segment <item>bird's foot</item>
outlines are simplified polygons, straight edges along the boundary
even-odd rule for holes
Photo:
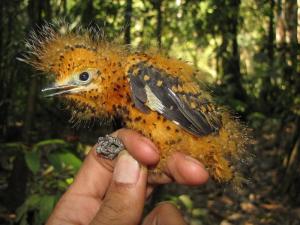
[[[107,135],[103,137],[99,137],[96,146],[96,152],[102,156],[103,157],[107,159],[113,160],[121,151],[125,149],[125,148],[122,142],[117,137],[109,136],[111,135]]]

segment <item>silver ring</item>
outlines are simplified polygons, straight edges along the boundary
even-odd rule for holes
[[[103,137],[99,137],[96,146],[96,152],[99,154],[101,154],[101,156],[107,159],[113,160],[121,151],[125,149],[125,148],[123,144],[119,138],[111,136],[112,135],[107,135]]]

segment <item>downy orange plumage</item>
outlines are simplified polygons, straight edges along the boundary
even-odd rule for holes
[[[160,162],[152,172],[160,173],[165,164],[166,158],[174,151],[182,152],[196,158],[204,164],[212,177],[221,182],[225,182],[233,180],[235,184],[240,184],[241,177],[236,166],[244,158],[245,148],[248,141],[245,128],[223,108],[215,104],[207,91],[196,81],[200,74],[194,67],[185,62],[165,56],[156,51],[144,52],[138,51],[112,42],[108,42],[97,36],[97,31],[83,30],[79,32],[67,31],[63,33],[48,25],[33,34],[27,43],[28,53],[24,60],[42,72],[55,74],[54,92],[52,96],[59,96],[69,100],[74,116],[82,120],[87,120],[93,118],[102,118],[121,117],[125,127],[138,131],[149,138],[156,144],[160,151]]]

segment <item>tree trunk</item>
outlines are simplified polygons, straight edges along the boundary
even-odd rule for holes
[[[278,0],[277,4],[276,17],[277,18],[276,25],[276,45],[278,57],[279,62],[285,63],[286,61],[286,41],[285,43],[286,37],[286,21],[285,8],[285,4],[281,1],[283,0]]]
[[[93,24],[96,21],[94,21],[96,14],[96,12],[93,4],[93,0],[89,0],[85,2],[83,4],[85,3],[85,8],[83,9],[81,21],[84,26],[88,26]]]
[[[153,7],[156,11],[157,15],[156,13],[156,36],[157,44],[158,48],[161,48],[161,43],[162,27],[162,10],[161,8],[163,0],[152,0],[151,2],[153,6]]]
[[[0,137],[2,137],[0,140],[4,137],[6,133],[6,129],[5,122],[7,118],[3,115],[4,110],[3,109],[5,102],[5,96],[3,95],[4,89],[4,79],[2,71],[3,71],[3,63],[4,61],[3,54],[4,56],[3,51],[4,44],[3,46],[4,36],[4,1],[0,1],[0,63],[0,76],[1,80],[0,87],[2,91],[1,90],[0,101],[0,118],[1,116],[0,125]]]
[[[21,150],[17,155],[15,159],[12,173],[9,179],[7,190],[6,192],[7,194],[6,198],[10,201],[12,201],[8,206],[12,209],[16,208],[23,202],[26,195],[26,186],[27,182],[28,170],[26,163],[24,159],[24,152]],[[28,94],[27,103],[26,117],[24,122],[23,139],[26,144],[31,144],[31,133],[35,112],[36,98],[38,83],[37,77],[33,76],[30,81],[30,86]],[[37,24],[40,25],[42,24],[43,14],[48,20],[51,16],[51,10],[50,1],[39,0],[39,1],[34,0],[30,0],[28,4],[28,13],[30,20],[29,27],[33,27]]]
[[[15,39],[15,34],[14,25],[16,22],[16,13],[20,7],[13,1],[9,1],[5,0],[0,2],[0,12],[1,16],[0,29],[1,36],[0,45],[0,58],[1,62],[0,69],[0,75],[1,79],[0,88],[1,92],[0,93],[0,136],[4,141],[7,137],[8,123],[10,112],[9,114],[9,109],[12,102],[12,96],[15,91],[14,81],[17,68],[14,64],[15,63],[10,54],[19,50],[14,43]]]
[[[2,1],[4,0],[0,1],[0,62],[4,62],[3,61],[3,48],[4,32],[4,18],[3,20],[4,16],[4,1]],[[0,76],[2,79],[2,63],[0,65]],[[2,86],[2,83],[1,84]]]
[[[233,87],[231,94],[232,97],[241,101],[246,101],[246,94],[244,89],[242,86],[240,67],[240,58],[238,42],[237,38],[238,34],[238,26],[239,14],[240,0],[233,0],[228,2],[228,8],[232,11],[228,15],[227,22],[228,20],[227,27],[223,28],[222,35],[222,44],[220,48],[220,52],[222,56],[223,75],[227,83]],[[231,46],[231,49],[228,51],[226,46]]]
[[[161,44],[162,28],[162,10],[161,8],[162,4],[162,0],[154,0],[153,3],[155,10],[156,8],[157,14],[156,19],[157,23],[156,30],[156,36],[158,48],[161,48]]]
[[[67,4],[68,0],[63,0],[63,15],[66,16],[67,16]]]
[[[24,123],[23,138],[24,142],[28,144],[31,142],[31,133],[34,116],[35,112],[36,102],[38,84],[38,80],[36,76],[32,76],[30,83],[30,85],[27,102],[27,106],[26,115]],[[42,26],[43,20],[45,18],[49,20],[51,16],[51,9],[50,0],[45,1],[43,0],[36,1],[34,0],[30,0],[28,6],[28,13],[30,20],[30,27],[34,27],[36,25]],[[43,16],[44,13],[44,18]]]
[[[297,36],[298,17],[297,12],[297,1],[295,0],[287,0],[286,3],[286,13],[287,17],[286,20],[288,33],[289,45],[289,53],[288,53],[291,63],[291,71],[290,76],[292,76],[294,81],[297,75],[297,65],[299,53],[299,48]]]
[[[260,110],[266,114],[268,115],[273,112],[273,108],[271,107],[264,107],[269,104],[270,101],[269,98],[272,94],[273,89],[271,83],[271,77],[274,73],[274,43],[275,39],[274,26],[274,16],[275,0],[269,0],[270,8],[269,14],[268,29],[268,39],[267,46],[268,66],[268,70],[263,78],[263,83],[262,88],[260,92]]]
[[[268,52],[269,66],[271,69],[271,70],[273,69],[274,55],[274,41],[275,37],[274,30],[274,14],[275,0],[270,0],[270,13],[269,17],[268,34],[268,41],[267,48]],[[270,82],[270,76],[266,76],[268,77],[268,82]]]
[[[244,101],[245,101],[246,97],[246,95],[241,82],[240,62],[240,58],[238,42],[237,38],[238,34],[238,26],[239,14],[240,0],[234,0],[232,1],[231,2],[233,11],[231,27],[232,39],[232,56],[231,63],[230,63],[232,66],[231,70],[233,77],[233,83],[235,80],[236,93],[233,95],[238,99]]]
[[[37,91],[37,77],[32,75],[32,79],[30,81],[30,86],[28,94],[27,102],[27,106],[24,123],[23,136],[23,141],[28,144],[30,143],[31,139],[32,122],[35,112],[36,95]],[[30,23],[29,27],[33,27],[37,24],[41,24],[42,17],[42,13],[41,2],[32,0],[28,2],[28,15],[30,19]]]
[[[125,26],[124,24],[125,29],[124,38],[125,44],[130,44],[131,42],[131,32],[130,34],[131,28],[131,24],[132,8],[132,0],[128,0],[126,1],[125,16],[124,20],[125,22]]]
[[[292,0],[285,1],[285,18],[286,30],[287,44],[286,42],[287,50],[286,55],[287,59],[286,64],[288,69],[285,74],[291,88],[291,90],[295,96],[299,95],[300,83],[299,72],[297,66],[297,60],[299,56],[298,50],[299,48],[297,33],[298,20],[297,13],[297,2]],[[300,186],[300,181],[298,172],[300,168],[300,116],[296,115],[294,120],[295,128],[293,140],[291,146],[287,146],[285,154],[285,159],[286,164],[284,165],[285,169],[284,180],[282,190],[284,193],[288,193],[292,198],[296,200],[300,198],[299,190]],[[291,63],[287,64],[289,60]]]
[[[295,198],[299,198],[300,196],[299,191],[298,191],[300,187],[300,183],[298,171],[299,171],[300,153],[300,118],[298,115],[295,120],[295,128],[293,140],[291,146],[288,146],[287,152],[285,155],[285,160],[283,160],[287,163],[284,165],[285,171],[284,175],[283,176],[283,184],[280,188],[280,190],[284,193],[289,193],[291,197]]]

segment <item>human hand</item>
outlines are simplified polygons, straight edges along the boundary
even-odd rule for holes
[[[159,154],[154,145],[150,140],[131,130],[125,129],[121,129],[112,134],[121,139],[127,150],[121,153],[116,160],[108,160],[98,156],[94,149],[89,153],[75,179],[73,183],[65,194],[63,195],[49,219],[46,225],[71,224],[90,224],[99,225],[108,224],[112,225],[125,224],[140,224],[142,214],[146,198],[151,192],[154,184],[168,183],[172,181],[189,185],[198,185],[206,182],[208,178],[208,174],[199,162],[180,153],[176,153],[168,159],[166,168],[164,172],[161,176],[148,176],[146,167],[155,165],[159,160]],[[179,211],[173,205],[166,203],[158,205],[145,219],[143,225],[157,224],[171,224],[180,225],[185,223]]]

